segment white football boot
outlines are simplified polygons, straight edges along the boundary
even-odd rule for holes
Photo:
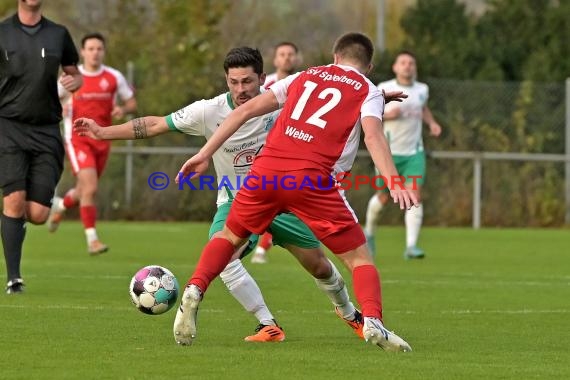
[[[197,316],[199,305],[202,299],[202,293],[196,285],[189,285],[186,288],[182,296],[180,305],[177,312],[173,328],[174,337],[176,342],[181,345],[191,345],[197,334]]]
[[[411,346],[405,341],[394,333],[385,328],[380,320],[376,318],[371,318],[365,317],[364,319],[363,334],[366,341],[376,345],[386,351],[397,352],[408,352],[412,351]]]
[[[52,201],[52,205],[50,211],[49,217],[47,223],[48,231],[52,233],[56,232],[63,218],[65,211],[66,211],[64,207],[62,207],[63,199],[60,197],[55,196]]]

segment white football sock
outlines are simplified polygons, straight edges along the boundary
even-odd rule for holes
[[[413,207],[405,212],[406,238],[406,243],[408,248],[411,247],[416,246],[418,240],[423,218],[423,204],[420,203],[419,207]]]
[[[57,201],[57,204],[54,206],[58,209],[57,210],[65,211],[66,209],[64,205],[64,201],[63,198],[59,198]]]
[[[354,316],[355,308],[349,298],[349,295],[344,280],[334,264],[329,260],[328,260],[331,266],[332,274],[328,279],[320,279],[314,278],[318,288],[324,292],[335,306],[336,306],[343,317],[349,319]]]
[[[221,273],[220,277],[233,297],[249,312],[255,315],[261,324],[268,325],[275,325],[274,318],[265,303],[260,289],[255,281],[247,271],[240,260],[238,259],[229,263]]]
[[[98,240],[98,237],[95,228],[87,228],[86,230],[85,228],[85,233],[88,245],[89,244],[90,244],[94,241]]]
[[[365,229],[365,233],[369,236],[373,236],[374,232],[381,209],[382,210],[383,206],[378,196],[378,194],[374,194],[369,201],[367,208],[366,216]]]

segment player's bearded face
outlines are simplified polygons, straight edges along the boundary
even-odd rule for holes
[[[241,68],[229,68],[226,77],[227,83],[234,106],[238,106],[246,102],[256,96],[260,94],[260,88],[264,75],[259,75],[254,72],[252,67]]]
[[[290,46],[282,46],[278,48],[275,54],[274,65],[278,69],[286,72],[290,72],[294,71],[297,63],[297,55],[294,49]]]
[[[393,66],[393,70],[397,77],[400,77],[409,80],[415,79],[417,71],[416,67],[416,63],[414,58],[405,54],[403,54],[398,57]]]

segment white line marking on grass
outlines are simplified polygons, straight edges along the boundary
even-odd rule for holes
[[[546,287],[555,286],[570,286],[570,282],[551,280],[553,281],[529,280],[496,280],[486,279],[481,281],[467,280],[460,278],[456,279],[439,280],[393,279],[386,279],[382,280],[382,284],[406,284],[434,286],[466,285],[485,288],[497,286],[542,286]],[[26,274],[26,278],[52,279],[50,278],[81,280],[113,280],[130,281],[131,275],[86,274],[84,275],[72,274],[47,274],[49,273],[35,274]]]
[[[458,310],[442,311],[441,314],[566,314],[570,313],[570,310],[563,309],[543,310],[539,310],[524,309],[520,310]]]
[[[542,286],[546,287],[555,286],[570,286],[570,283],[566,282],[540,281],[519,281],[515,280],[511,281],[499,280],[494,281],[494,280],[487,279],[479,281],[459,279],[453,280],[413,280],[385,279],[381,281],[384,284],[403,284],[430,285],[446,286],[455,285],[466,285],[480,287],[511,286]]]
[[[0,309],[29,309],[52,310],[68,310],[91,311],[122,311],[131,310],[135,311],[134,307],[104,306],[76,305],[50,305],[6,304],[0,304]],[[509,315],[516,314],[570,314],[570,310],[566,309],[550,309],[536,310],[530,309],[508,310],[475,310],[466,309],[462,310],[442,310],[434,314],[468,315],[473,314],[477,315],[484,314],[505,314]],[[295,310],[277,310],[276,313],[281,314],[310,314],[314,315],[329,314],[334,314],[329,310],[305,310],[301,311]],[[422,311],[406,310],[387,310],[386,312],[390,314],[433,314],[432,312],[423,310]],[[218,309],[200,309],[201,312],[210,313],[226,313],[228,310]]]
[[[74,279],[97,280],[123,280],[127,279],[130,281],[131,276],[119,275],[82,275],[60,274],[28,274],[24,277],[29,278],[37,278],[44,279],[42,278]]]
[[[92,311],[124,311],[128,310],[132,311],[136,311],[135,307],[106,306],[76,305],[50,305],[8,304],[0,304],[0,309],[29,309],[52,310],[69,310]],[[200,309],[201,311],[209,313],[222,313],[226,312],[225,310],[217,309]]]

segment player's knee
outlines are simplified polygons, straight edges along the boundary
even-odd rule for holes
[[[25,215],[26,195],[24,191],[15,191],[3,197],[3,211],[4,215],[14,218],[20,218]]]
[[[232,232],[229,228],[225,227],[224,228],[216,237],[222,238],[228,240],[233,246],[237,248],[242,246],[247,240],[247,238],[243,238],[239,237]]]
[[[85,197],[89,198],[93,198],[96,196],[98,189],[96,184],[91,184],[93,185],[85,186],[81,189],[80,195],[83,199]]]
[[[34,201],[31,201],[26,203],[26,217],[27,221],[33,224],[38,225],[44,224],[47,220],[49,216],[50,209],[51,208],[47,206]]]
[[[337,256],[349,271],[352,272],[356,267],[364,265],[374,265],[374,262],[368,251],[366,244],[365,244],[357,248],[344,253]]]
[[[36,225],[43,225],[47,220],[47,214],[45,217],[41,216],[28,216],[26,220],[30,223]]]
[[[315,263],[311,270],[311,274],[314,278],[321,279],[325,279],[329,278],[332,274],[332,269],[328,260],[323,256],[319,261]]]
[[[49,215],[49,209],[45,209],[47,210],[28,210],[26,214],[26,218],[29,223],[36,225],[40,225],[44,224],[47,220]]]

